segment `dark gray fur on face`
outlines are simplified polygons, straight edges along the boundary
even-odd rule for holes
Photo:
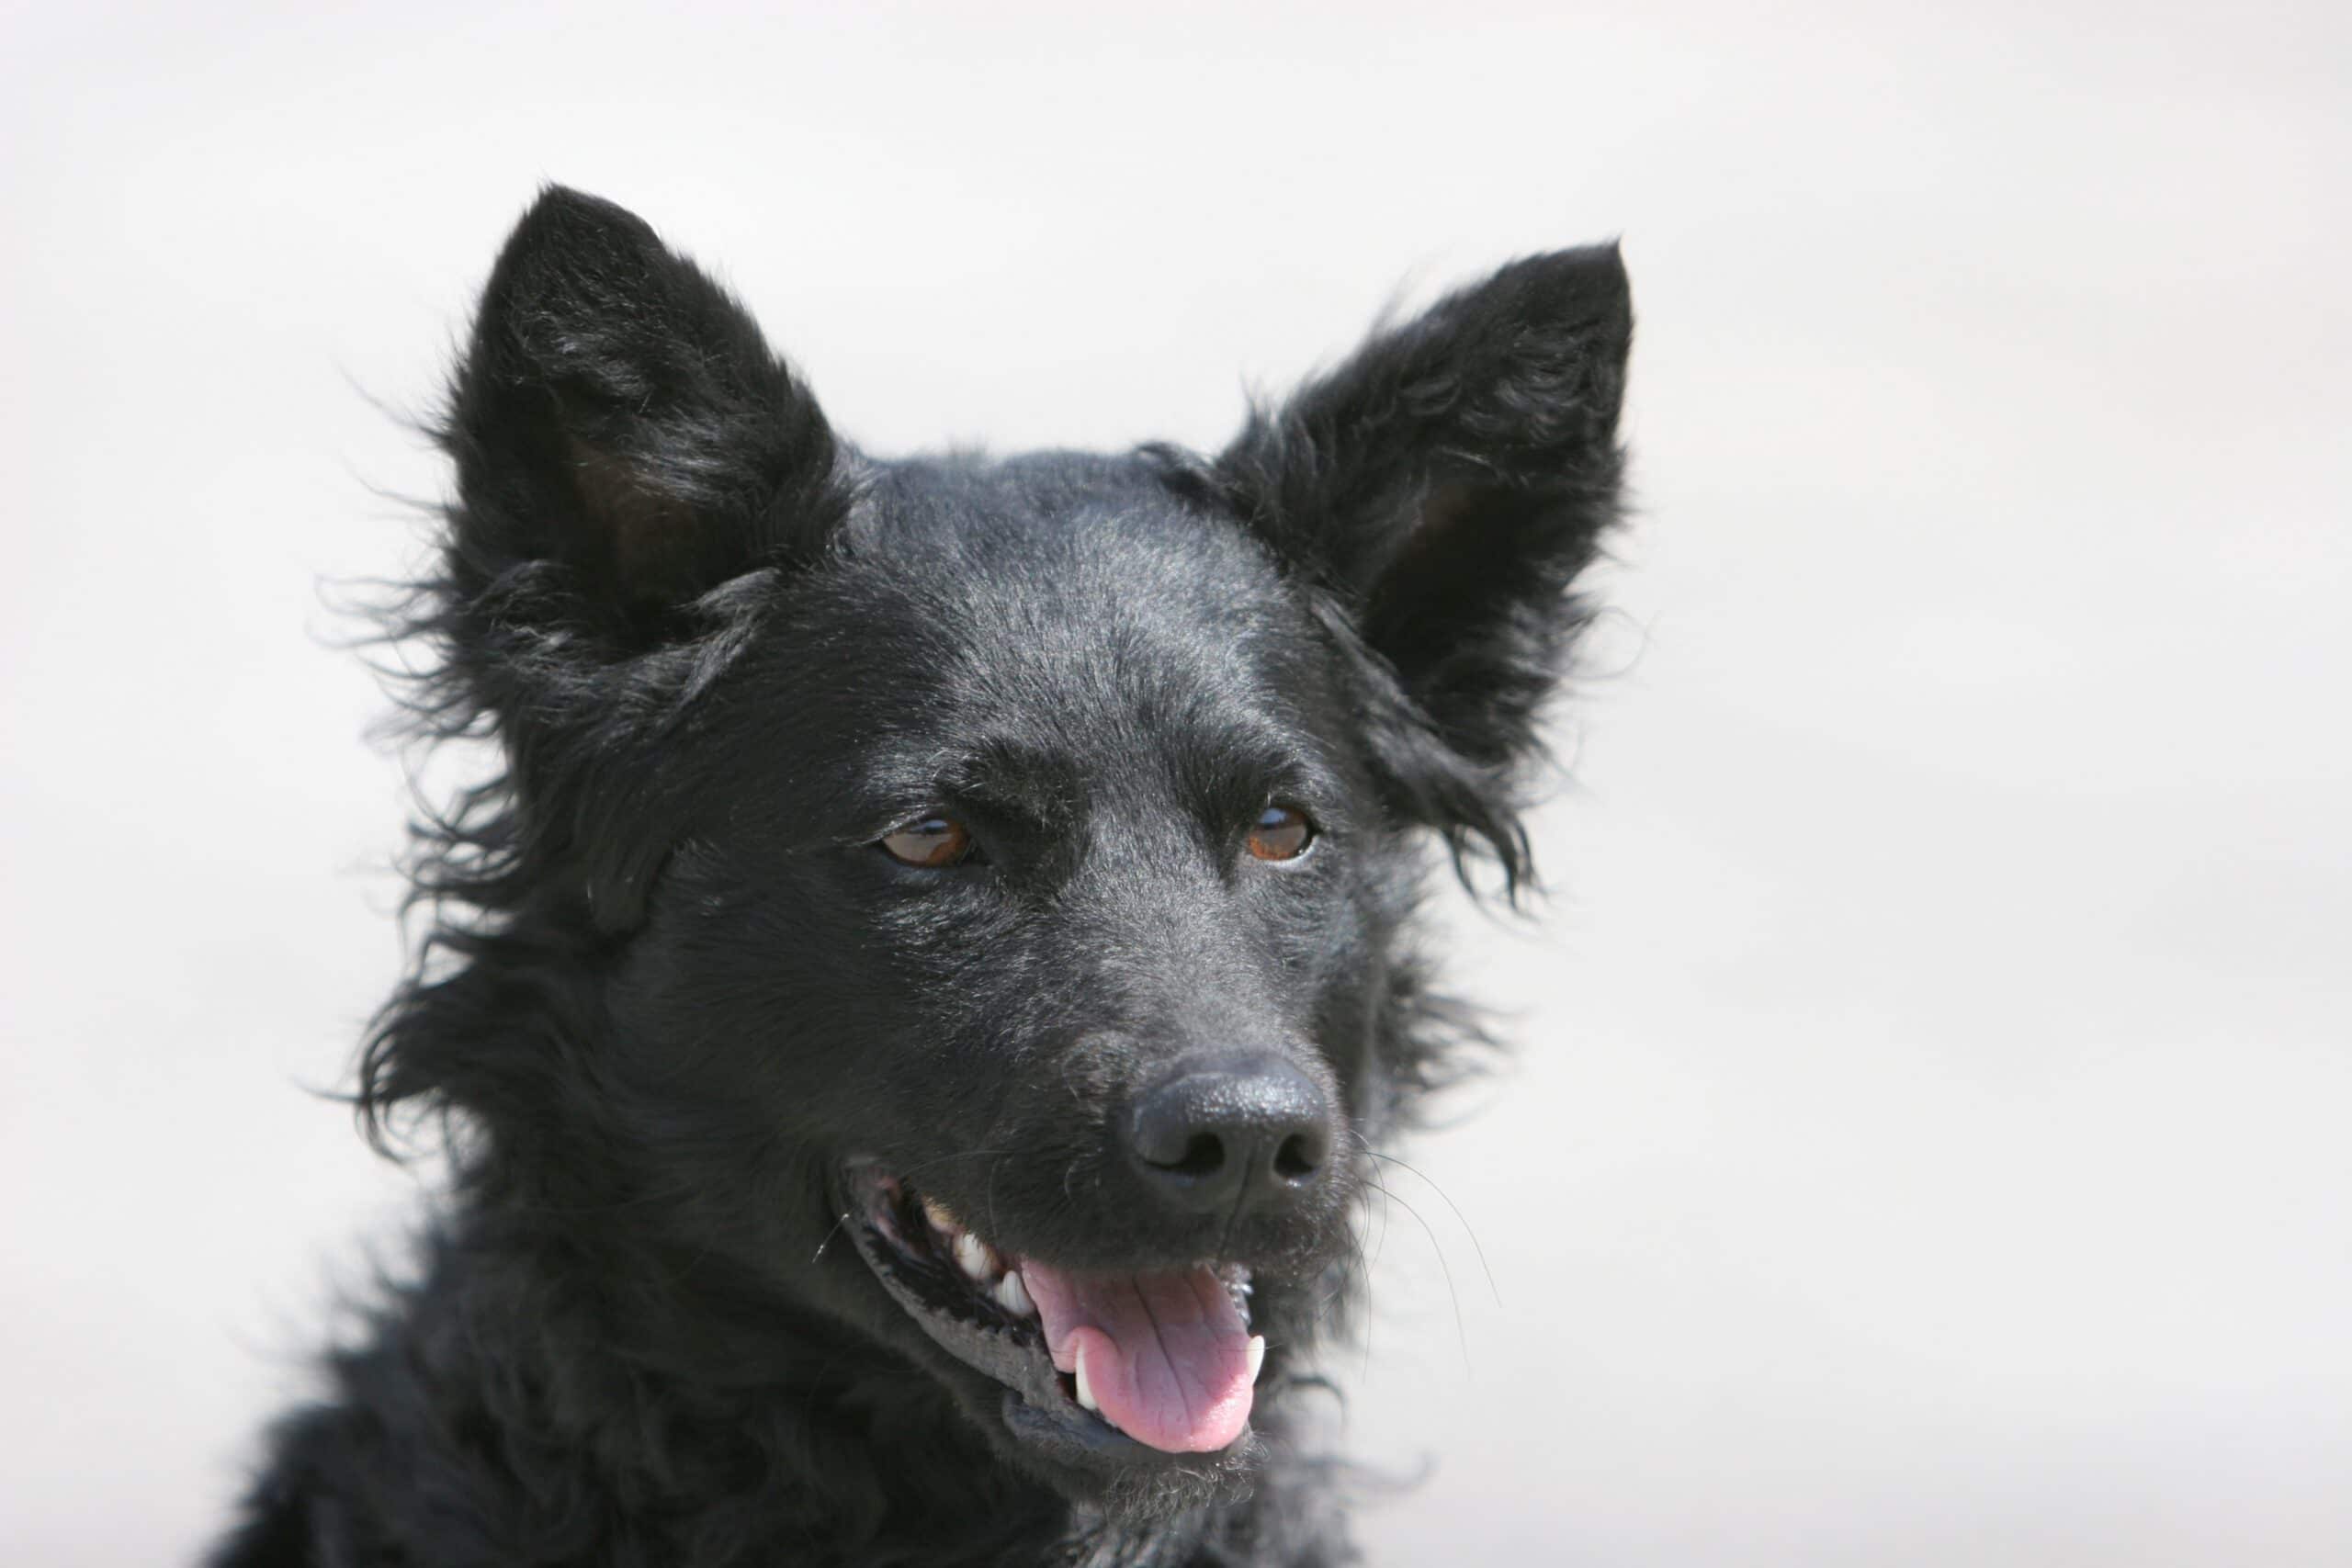
[[[1411,925],[1431,848],[1496,861],[1512,890],[1532,874],[1520,812],[1544,704],[1587,613],[1573,586],[1616,515],[1629,295],[1613,247],[1530,256],[1375,337],[1209,456],[1177,449],[879,461],[855,449],[729,295],[617,207],[551,187],[522,220],[490,277],[441,434],[457,473],[439,566],[399,611],[395,630],[433,650],[409,709],[426,736],[495,735],[503,770],[415,829],[414,877],[434,925],[362,1054],[359,1102],[369,1133],[449,1128],[456,1176],[410,1281],[389,1291],[321,1403],[287,1416],[219,1564],[1285,1563],[1350,1559],[1330,1461],[1299,1450],[1292,1408],[1353,1279],[1369,1154],[1455,1066],[1467,1014],[1431,990]],[[1248,1441],[1227,1453],[1080,1473],[1026,1445],[1001,1416],[1003,1386],[928,1339],[839,1232],[844,1161],[885,1159],[1010,1249],[1084,1269],[1175,1268],[1211,1254],[1249,1263],[1269,1354]],[[1208,1231],[1153,1207],[1110,1150],[1139,1087],[1180,1054],[1233,1041],[1293,1064],[1342,1126],[1341,1156],[1296,1202]],[[910,872],[874,846],[917,812],[954,810],[977,847],[952,869]],[[1272,871],[1232,853],[1269,800],[1292,803],[1315,823],[1314,852]]]

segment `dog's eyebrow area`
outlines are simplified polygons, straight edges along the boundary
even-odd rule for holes
[[[1345,791],[1332,769],[1271,722],[1240,713],[1196,728],[1193,744],[1175,755],[1136,748],[1065,746],[1004,738],[961,749],[902,754],[875,779],[884,817],[941,807],[966,807],[1009,825],[1048,836],[1080,831],[1093,815],[1103,810],[1189,816],[1216,835],[1248,827],[1272,800],[1313,807],[1327,822],[1340,819]]]

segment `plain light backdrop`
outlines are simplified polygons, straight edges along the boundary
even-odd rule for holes
[[[361,1022],[395,977],[399,768],[363,739],[383,705],[319,585],[401,571],[440,471],[396,415],[427,409],[498,241],[546,178],[621,199],[734,284],[850,434],[871,448],[1221,440],[1250,385],[1277,387],[1349,346],[1376,314],[1532,249],[1623,236],[1641,316],[1629,418],[1640,513],[1608,578],[1614,606],[1560,724],[1571,781],[1539,822],[1550,903],[1533,926],[1455,912],[1460,981],[1501,1007],[1520,1054],[1396,1179],[1368,1343],[1336,1355],[1353,1450],[1423,1484],[1359,1520],[1375,1563],[2266,1565],[2352,1562],[2352,9],[1974,2],[1967,5],[642,7],[9,5],[0,14],[0,1561],[50,1566],[186,1562],[216,1526],[333,1298],[416,1212],[422,1183],[369,1157],[334,1105]]]

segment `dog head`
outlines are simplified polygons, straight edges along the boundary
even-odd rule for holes
[[[458,961],[396,1000],[365,1065],[370,1109],[421,1096],[465,1115],[505,1184],[566,1184],[715,1267],[786,1325],[818,1316],[930,1378],[1003,1456],[1080,1499],[1197,1499],[1248,1469],[1259,1393],[1278,1388],[1347,1263],[1370,1144],[1431,1070],[1442,1031],[1399,933],[1431,840],[1526,869],[1512,790],[1581,608],[1570,587],[1615,511],[1629,298],[1613,248],[1532,256],[1374,338],[1338,368],[1253,418],[1226,451],[876,460],[848,446],[734,300],[624,210],[553,188],[515,230],[488,284],[445,426],[458,477],[442,562],[415,622],[441,653],[420,707],[443,731],[494,732],[507,763],[431,840],[424,884],[471,912],[440,933]]]

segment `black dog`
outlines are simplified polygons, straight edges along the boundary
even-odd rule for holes
[[[1403,938],[1431,846],[1492,853],[1513,886],[1528,869],[1515,782],[1536,750],[1535,717],[1584,614],[1570,587],[1616,510],[1629,294],[1613,247],[1532,256],[1379,336],[1210,458],[1178,450],[877,461],[844,444],[734,300],[622,209],[551,188],[520,222],[490,279],[442,434],[458,475],[439,568],[404,613],[439,655],[414,707],[431,734],[495,734],[504,773],[422,829],[417,884],[439,919],[363,1055],[360,1104],[375,1134],[395,1111],[435,1112],[450,1133],[458,1186],[418,1276],[334,1363],[333,1399],[289,1417],[220,1564],[1325,1564],[1351,1557],[1329,1479],[1289,1425],[1315,1328],[1348,1288],[1373,1147],[1448,1065],[1462,1015],[1430,992]]]

